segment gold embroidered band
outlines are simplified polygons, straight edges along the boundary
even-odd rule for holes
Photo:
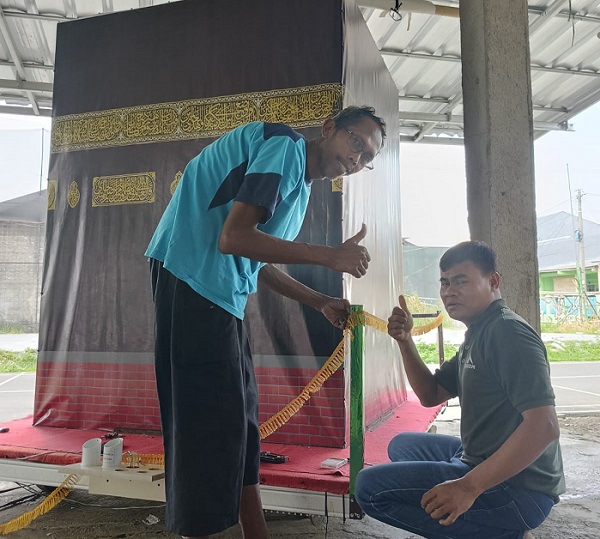
[[[252,121],[282,122],[296,128],[320,126],[323,121],[340,110],[342,104],[343,86],[337,82],[319,85],[217,97],[156,104],[61,116],[53,118],[51,153],[159,142],[218,137],[236,127]]]

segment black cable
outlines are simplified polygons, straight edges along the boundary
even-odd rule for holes
[[[327,539],[328,530],[328,526],[329,516],[328,511],[327,496],[327,492],[325,492],[325,539]]]
[[[397,22],[401,21],[402,20],[402,16],[399,10],[403,2],[399,0],[395,0],[395,7],[390,8],[390,14],[393,20]]]
[[[36,494],[31,494],[6,503],[0,506],[0,511],[2,511],[30,501],[34,501],[43,496],[39,493]]]
[[[0,490],[0,495],[16,490],[20,489],[22,487],[18,486],[15,486],[17,487],[12,487],[4,490]]]
[[[18,488],[25,490],[31,494],[36,494],[38,495],[43,494],[42,489],[41,489],[37,486],[29,484],[25,484],[17,482]]]

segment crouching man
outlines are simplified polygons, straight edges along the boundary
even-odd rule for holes
[[[388,453],[392,462],[364,469],[357,477],[356,499],[366,513],[383,522],[428,538],[517,539],[533,537],[529,531],[542,523],[565,489],[558,425],[546,351],[539,336],[528,323],[508,308],[501,297],[495,252],[483,242],[468,241],[450,248],[440,259],[440,294],[449,316],[467,325],[466,337],[457,354],[432,374],[421,359],[411,336],[413,321],[403,296],[389,318],[388,332],[398,343],[409,382],[423,405],[432,407],[458,395],[461,407],[461,438],[427,433],[402,433],[389,443]]]

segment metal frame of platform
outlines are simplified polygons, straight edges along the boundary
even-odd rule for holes
[[[135,472],[123,474],[114,470],[106,470],[101,467],[83,467],[79,464],[57,467],[56,465],[10,459],[1,459],[0,464],[0,477],[5,481],[53,486],[58,486],[71,474],[81,475],[81,479],[73,488],[87,490],[93,494],[106,495],[146,500],[165,501],[164,488],[164,472],[160,473],[142,474]],[[261,496],[264,510],[313,515],[325,515],[342,518],[349,518],[349,503],[348,496],[313,491],[261,485]]]

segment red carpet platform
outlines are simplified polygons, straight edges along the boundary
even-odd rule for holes
[[[336,494],[347,494],[349,486],[349,464],[337,470],[320,469],[321,462],[330,457],[349,458],[349,448],[342,449],[276,444],[263,442],[262,450],[287,455],[290,459],[284,464],[261,463],[260,484]],[[24,461],[38,462],[60,466],[81,462],[81,445],[90,438],[104,438],[108,431],[96,430],[79,430],[50,427],[33,427],[30,417],[2,424],[10,431],[0,434],[0,458],[18,459]],[[412,392],[409,398],[395,410],[391,418],[371,432],[365,433],[365,466],[388,462],[387,446],[391,438],[398,433],[410,431],[425,432],[443,407],[423,408]],[[122,436],[124,440],[123,452],[130,451],[140,454],[161,454],[163,450],[161,436],[126,433]]]

